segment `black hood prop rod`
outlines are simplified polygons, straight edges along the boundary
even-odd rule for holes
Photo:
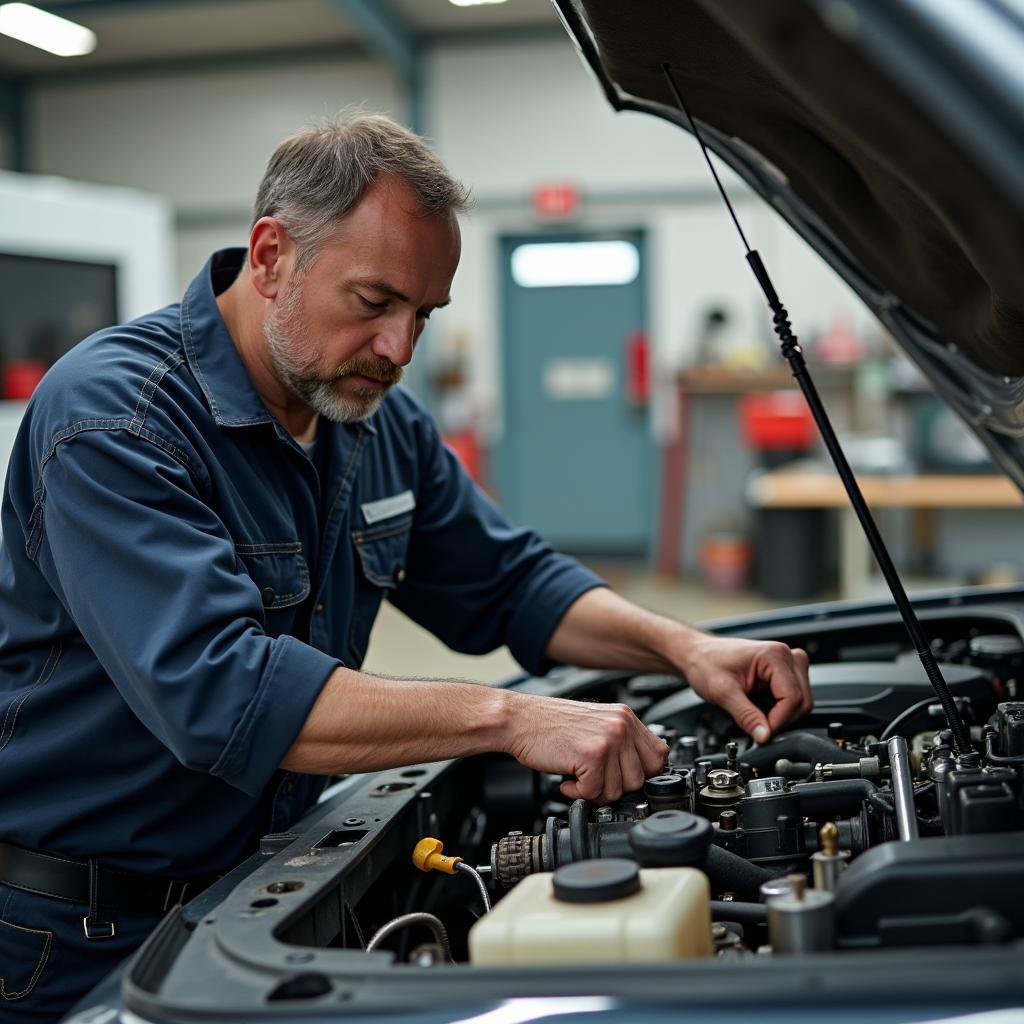
[[[772,311],[774,330],[781,343],[781,351],[804,395],[829,454],[842,482],[918,656],[943,708],[957,756],[974,761],[978,756],[972,747],[968,730],[958,712],[955,702],[936,660],[933,652],[833,428],[807,367],[801,348],[790,324],[789,317],[776,292],[758,252],[750,248],[733,208],[711,160],[705,143],[676,83],[669,64],[662,62],[662,69],[677,103],[688,122],[744,246],[746,259]]]

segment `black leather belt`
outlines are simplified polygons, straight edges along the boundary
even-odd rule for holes
[[[179,880],[151,876],[96,866],[92,888],[90,884],[90,863],[63,857],[50,853],[26,849],[0,842],[0,883],[39,894],[86,905],[96,902],[103,907],[128,911],[162,913],[193,898],[216,880],[218,875]]]

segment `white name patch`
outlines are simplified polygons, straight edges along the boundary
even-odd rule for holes
[[[396,495],[361,504],[361,509],[365,520],[368,525],[414,510],[416,503],[412,490],[407,490]]]

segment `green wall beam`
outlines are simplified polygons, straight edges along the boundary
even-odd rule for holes
[[[28,121],[25,83],[20,79],[0,78],[0,117],[7,139],[8,169],[23,173],[29,171],[29,125]]]
[[[327,4],[349,25],[355,27],[368,49],[389,63],[397,73],[402,83],[405,94],[409,127],[418,133],[423,131],[423,45],[406,23],[398,16],[385,0],[326,0]]]

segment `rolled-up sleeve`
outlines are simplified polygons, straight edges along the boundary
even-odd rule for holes
[[[587,590],[606,585],[602,579],[573,559],[556,552],[533,531],[512,525],[467,475],[454,455],[444,446],[432,422],[425,418],[418,422],[421,467],[406,581],[392,596],[393,603],[455,650],[478,655],[507,644],[516,660],[530,673],[541,674],[554,664],[545,655],[549,640],[569,607]]]
[[[35,529],[29,537],[30,552],[114,685],[140,721],[185,767],[215,775],[251,796],[261,792],[297,736],[323,684],[340,662],[290,636],[267,636],[260,591],[241,565],[231,538],[204,494],[201,472],[169,444],[117,430],[83,430],[53,447],[40,470]]]

